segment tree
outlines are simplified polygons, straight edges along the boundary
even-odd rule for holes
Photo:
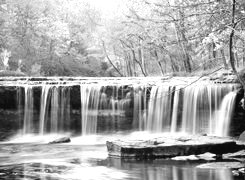
[[[76,75],[76,72],[80,75],[101,75],[101,62],[102,56],[95,56],[88,51],[91,47],[96,46],[94,33],[97,29],[100,16],[98,12],[82,0],[75,1],[57,0],[52,1],[46,0],[23,0],[24,1],[5,0],[5,10],[0,9],[1,16],[0,21],[0,45],[12,53],[10,60],[11,69],[16,70],[20,59],[22,62],[22,66],[21,70],[31,75],[32,73],[32,66],[35,66],[40,65],[42,75]],[[99,69],[98,71],[94,70],[92,74],[90,68],[93,67]],[[102,51],[98,45],[97,47],[98,51]],[[81,71],[85,71],[86,72],[78,73]]]

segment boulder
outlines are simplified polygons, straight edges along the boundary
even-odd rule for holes
[[[107,141],[107,147],[109,156],[113,157],[128,158],[138,158],[142,159],[155,158],[170,158],[178,156],[182,156],[197,155],[202,154],[207,152],[220,155],[225,153],[236,152],[242,148],[238,145],[237,145],[235,141],[230,139],[218,137],[204,136],[193,135],[179,136],[165,136],[148,140],[125,140]]]
[[[64,137],[57,139],[53,141],[49,142],[49,144],[54,144],[67,143],[71,142],[70,138],[68,137]]]

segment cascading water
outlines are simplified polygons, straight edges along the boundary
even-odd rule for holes
[[[32,121],[33,117],[33,105],[34,101],[33,96],[33,91],[32,86],[28,86],[28,85],[24,87],[25,89],[25,104],[24,109],[25,107],[24,112],[24,125],[23,132],[24,134],[33,133],[33,125]]]
[[[239,85],[216,84],[206,81],[189,85],[191,81],[182,80],[172,80],[154,79],[123,79],[108,79],[104,80],[90,79],[67,81],[49,81],[21,84],[24,90],[18,90],[18,96],[21,102],[21,93],[24,93],[25,100],[23,105],[18,104],[18,108],[23,108],[24,113],[22,134],[37,133],[43,135],[49,133],[62,133],[67,132],[85,135],[95,134],[104,130],[114,131],[125,130],[135,130],[155,132],[169,132],[173,133],[180,132],[195,134],[200,133],[212,134],[222,136],[227,136],[228,132],[229,122],[232,117],[232,111],[234,106],[236,94],[235,91]],[[76,87],[79,94],[74,95]],[[74,101],[79,100],[74,106]],[[107,126],[104,129],[100,126]],[[75,105],[78,109],[74,109]]]
[[[39,133],[42,135],[48,132],[51,133],[60,133],[64,132],[66,128],[69,130],[70,112],[70,91],[69,87],[55,86],[50,85],[46,85],[42,87],[42,89],[40,107],[40,114]]]
[[[166,86],[162,85],[164,86],[156,86],[152,87],[149,103],[148,115],[147,120],[146,126],[146,130],[150,131],[157,132],[169,131],[171,122],[170,120],[172,108],[171,109],[172,105],[171,101],[172,95],[171,90],[172,92],[172,87],[170,86]]]
[[[232,113],[232,109],[234,106],[234,97],[236,93],[232,92],[233,96],[228,96],[227,94],[232,91],[236,89],[237,85],[219,85],[206,83],[204,84],[198,84],[186,87],[165,84],[158,86],[152,87],[149,103],[147,123],[145,130],[149,130],[155,132],[173,132],[171,133],[181,132],[194,134],[201,133],[205,133],[217,135],[222,136],[227,135],[228,131],[227,128],[224,128],[224,124],[227,124],[231,118]],[[225,118],[218,113],[220,107],[222,109],[226,108],[227,113]]]
[[[234,108],[235,100],[237,93],[235,92],[229,92],[224,98],[221,105],[219,110],[217,113],[216,117],[218,118],[216,122],[218,124],[214,127],[216,128],[215,133],[215,135],[220,136],[228,136],[229,134],[229,128],[230,122]]]
[[[179,110],[178,106],[179,108],[180,95],[180,91],[182,87],[183,86],[176,86],[175,89],[176,87],[174,94],[175,92],[174,96],[173,105],[172,117],[171,122],[171,128],[170,132],[173,133],[177,132],[177,126],[178,114]]]
[[[81,85],[80,89],[81,97],[81,112],[82,130],[82,135],[96,134],[97,124],[97,119],[98,113],[99,101],[101,86],[88,84],[90,85]]]
[[[147,107],[147,99],[146,101],[147,93],[147,87],[144,86],[134,85],[133,90],[134,106],[134,110],[133,114],[135,124],[138,124],[139,130],[144,130],[144,126],[146,125],[147,121],[146,119],[147,117],[146,111]]]
[[[47,101],[48,103],[48,97],[51,86],[47,85],[46,85],[42,87],[41,99],[40,110],[40,119],[39,128],[39,132],[42,136],[45,132],[47,119],[48,104]]]

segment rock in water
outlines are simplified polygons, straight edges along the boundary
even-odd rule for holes
[[[71,142],[70,138],[68,137],[62,137],[64,138],[60,138],[53,141],[49,142],[49,144],[54,144],[67,143]]]
[[[172,137],[166,136],[160,137],[150,140],[125,140],[107,141],[107,147],[109,156],[124,158],[148,159],[149,158],[169,158],[179,156],[199,155],[208,152],[218,155],[227,153],[236,152],[242,148],[238,145],[237,145],[235,141],[230,139],[217,137],[188,135],[186,136],[170,136]],[[153,142],[155,143],[148,143]]]

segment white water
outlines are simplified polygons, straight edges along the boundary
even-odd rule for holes
[[[218,136],[227,136],[229,135],[229,131],[230,121],[233,113],[235,102],[236,94],[237,96],[236,92],[229,92],[224,98],[221,105],[219,110],[217,113],[216,117],[218,118],[216,122],[218,124],[214,127],[216,128],[214,134]]]
[[[99,105],[99,101],[101,86],[93,85],[82,85],[81,87],[80,85],[81,101],[81,112],[82,130],[82,135],[95,134],[96,134],[97,124],[98,109]]]
[[[207,83],[197,83],[197,84],[190,86],[182,88],[183,86],[164,85],[156,86],[152,87],[149,103],[147,125],[146,129],[155,132],[170,132],[174,133],[179,132],[195,134],[203,133],[208,134],[212,134],[222,136],[227,136],[229,131],[227,125],[232,117],[232,111],[234,107],[236,92],[232,92],[236,89],[236,85],[219,85]],[[228,113],[216,113],[220,108],[225,110]],[[231,92],[232,96],[228,94]]]
[[[68,132],[72,133],[71,126],[79,128],[82,135],[89,135],[97,133],[99,121],[98,116],[107,116],[115,125],[109,127],[111,131],[117,131],[117,123],[123,123],[123,118],[132,118],[133,120],[129,128],[130,129],[155,132],[168,132],[175,133],[179,132],[195,134],[200,133],[214,134],[221,136],[228,136],[228,125],[232,116],[232,111],[234,106],[235,96],[228,95],[231,91],[234,95],[237,85],[217,84],[208,81],[204,81],[188,86],[191,81],[184,79],[162,80],[150,78],[143,81],[136,79],[128,80],[116,79],[100,80],[92,79],[76,81],[55,83],[53,81],[34,84],[33,82],[24,84],[25,92],[24,117],[23,130],[24,134],[34,133],[34,124],[38,122],[36,129],[41,136],[50,133],[61,133]],[[80,96],[81,107],[80,111],[81,119],[79,124],[75,126],[70,116],[72,109],[71,110],[70,90],[74,86],[80,87]],[[35,99],[33,99],[33,92],[36,86],[42,88],[40,99],[39,121],[33,119],[33,106]],[[224,114],[218,112],[225,108],[227,112],[224,119]],[[19,82],[22,86],[24,82]],[[130,111],[132,112],[130,117],[129,117]]]
[[[46,86],[42,86],[42,89],[40,103],[39,127],[39,131],[38,131],[40,135],[43,135],[47,133],[58,133],[58,132],[62,133],[67,127],[69,130],[70,112],[70,91],[69,87],[61,87],[54,85],[55,86],[49,85],[44,85]]]
[[[173,104],[172,118],[171,121],[171,128],[170,132],[173,133],[177,132],[177,126],[178,114],[179,110],[178,112],[179,109],[178,109],[180,97],[180,89],[184,87],[176,86],[174,97]]]
[[[47,112],[46,114],[48,107],[48,103],[47,105],[48,99],[48,97],[49,91],[51,87],[52,86],[47,85],[43,87],[42,88],[41,101],[40,112],[40,116],[39,131],[40,134],[43,135],[45,131],[45,127],[47,119]]]
[[[32,129],[33,129],[32,125],[33,125],[32,121],[33,117],[33,104],[34,102],[33,97],[33,93],[32,86],[27,86],[29,85],[25,86],[25,104],[24,109],[25,107],[24,112],[24,123],[23,134],[25,134],[32,133]]]

